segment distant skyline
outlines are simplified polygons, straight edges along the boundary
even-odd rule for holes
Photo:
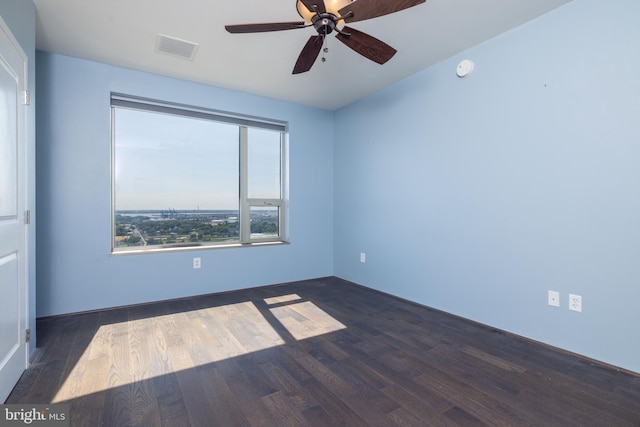
[[[206,210],[239,210],[239,133],[237,125],[130,109],[118,108],[115,115],[115,184],[116,210],[194,210],[199,208]],[[274,193],[274,187],[279,188],[279,175],[275,166],[279,166],[279,155],[273,155],[279,144],[279,132],[250,128],[249,132],[250,138],[250,153],[249,160],[253,166],[250,176],[251,190],[262,198]],[[273,165],[275,156],[278,164]]]
[[[235,212],[238,210],[230,209],[204,209],[200,208],[190,209],[180,209],[169,208],[165,209],[119,209],[115,212],[124,212],[129,213],[133,212],[135,213],[142,212],[146,213],[149,212],[156,213],[160,213],[174,211],[177,213],[187,213],[187,214],[195,212],[211,213],[220,212]]]

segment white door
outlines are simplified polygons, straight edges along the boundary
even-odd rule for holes
[[[0,403],[3,403],[27,366],[27,346],[25,340],[25,331],[27,323],[27,275],[26,244],[27,230],[25,220],[26,166],[25,162],[26,130],[26,104],[24,92],[26,85],[26,56],[4,22],[0,17]]]

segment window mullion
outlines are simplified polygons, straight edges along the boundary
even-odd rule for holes
[[[248,197],[248,128],[244,126],[240,126],[239,129],[240,157],[239,161],[240,165],[240,230],[240,239],[241,243],[248,243],[250,240],[250,230],[251,226],[250,221],[250,207]]]
[[[286,176],[286,170],[285,165],[287,160],[285,150],[285,140],[284,133],[280,133],[280,190],[279,221],[278,226],[280,238],[284,238],[285,222],[285,213],[286,209],[284,209],[285,191],[285,183],[288,178]]]

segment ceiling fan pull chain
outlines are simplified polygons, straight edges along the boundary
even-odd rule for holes
[[[323,36],[323,45],[324,45],[322,58],[321,59],[322,62],[326,62],[325,53],[329,52],[328,51],[327,43],[328,45],[327,36],[327,31],[325,26],[325,32]]]

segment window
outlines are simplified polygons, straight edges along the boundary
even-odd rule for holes
[[[284,218],[285,124],[222,114],[214,111],[123,96],[114,94],[111,99],[113,159],[112,247],[114,252],[137,251],[150,249],[230,245],[284,241]]]

